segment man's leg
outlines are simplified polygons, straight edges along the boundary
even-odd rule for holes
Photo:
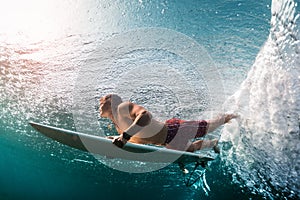
[[[208,131],[207,131],[208,133],[214,131],[216,129],[220,126],[224,124],[229,122],[232,119],[237,118],[237,115],[233,114],[224,114],[222,115],[215,118],[216,119],[207,120],[208,124]]]
[[[199,150],[205,149],[208,148],[212,148],[216,146],[217,146],[218,140],[216,139],[212,140],[198,140],[192,143],[187,150],[187,151],[192,152]]]

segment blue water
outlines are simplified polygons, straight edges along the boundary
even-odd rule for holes
[[[299,67],[299,21],[291,22],[299,12],[299,8],[293,6],[292,1],[210,1],[206,0],[170,1],[112,1],[49,1],[42,3],[34,1],[1,3],[0,13],[0,151],[0,199],[155,199],[296,199],[300,197],[299,174]],[[160,120],[175,116],[187,118],[211,117],[205,112],[211,108],[210,95],[215,96],[204,80],[207,74],[196,73],[192,61],[204,61],[203,70],[208,69],[209,61],[213,62],[214,70],[218,77],[212,81],[223,89],[219,100],[211,105],[223,106],[221,100],[234,99],[231,104],[221,108],[215,106],[215,112],[234,111],[240,113],[242,119],[216,131],[215,136],[222,134],[222,153],[210,165],[205,175],[210,190],[206,194],[202,187],[185,187],[184,178],[177,165],[172,164],[162,169],[147,173],[126,173],[111,168],[91,155],[62,145],[44,137],[28,126],[28,121],[32,120],[74,130],[82,129],[92,133],[95,123],[100,131],[108,133],[109,122],[98,118],[96,111],[96,101],[99,96],[108,92],[118,92],[130,99],[146,106]],[[139,33],[150,28],[178,33],[195,42],[205,50],[191,53],[187,51],[182,55],[174,53],[179,44],[177,39],[172,46],[165,45],[170,49],[176,49],[172,52],[161,49],[129,49],[130,45],[136,45],[133,40],[120,47],[117,38],[128,39],[128,33]],[[83,81],[97,80],[91,91],[81,88],[81,79],[86,73],[92,76]],[[149,82],[135,89],[133,81],[145,80]],[[272,3],[277,9],[278,17],[271,18]],[[131,77],[129,72],[136,68],[140,77]],[[246,107],[243,103],[245,93],[251,97]],[[82,108],[83,104],[92,107],[87,113]],[[134,163],[132,169],[140,167],[145,163]],[[150,43],[154,39],[142,37],[142,40]],[[278,92],[286,94],[282,98],[278,97]],[[194,55],[190,61],[186,59],[189,55]],[[258,74],[267,75],[261,78]],[[263,89],[266,85],[267,93]]]

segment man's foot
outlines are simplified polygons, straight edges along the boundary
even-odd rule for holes
[[[220,149],[218,145],[218,139],[214,139],[213,141],[212,139],[213,145],[213,149],[215,153],[219,154],[220,153]]]
[[[236,114],[225,114],[224,117],[224,124],[229,122],[230,120],[238,117],[238,115]]]
[[[218,145],[215,145],[213,148],[213,149],[216,154],[220,154],[220,149]]]

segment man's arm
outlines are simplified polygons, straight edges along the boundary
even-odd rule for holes
[[[128,134],[132,136],[139,132],[140,131],[151,122],[151,116],[149,112],[145,110],[144,111],[136,113],[134,118],[133,119],[133,123],[124,131]]]
[[[152,116],[151,115],[146,109],[141,106],[128,102],[129,103],[122,104],[119,108],[119,114],[123,117],[128,118],[133,121],[131,125],[120,135],[120,137],[115,139],[113,143],[119,147],[123,147],[131,137],[140,131],[146,126],[150,124]]]

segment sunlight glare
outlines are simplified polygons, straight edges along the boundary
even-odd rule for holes
[[[68,9],[68,4],[72,3],[72,1],[39,0],[0,0],[0,37],[4,35],[7,39],[12,41],[16,40],[21,36],[26,38],[32,41],[47,40],[58,37],[66,32],[71,25],[72,19],[76,11]]]

